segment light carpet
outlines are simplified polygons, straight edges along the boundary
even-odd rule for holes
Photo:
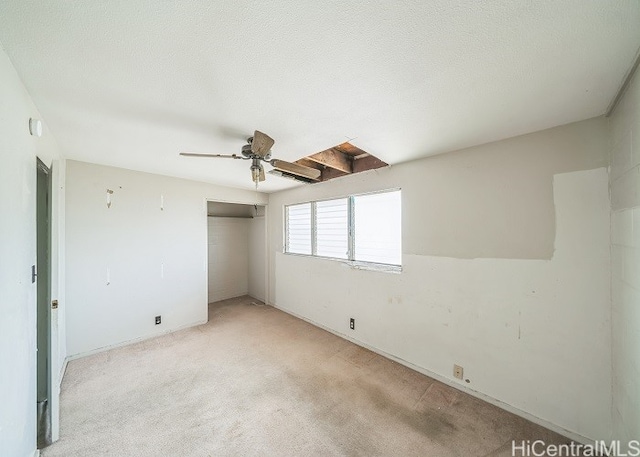
[[[44,457],[165,456],[511,456],[511,441],[543,439],[548,443],[568,443],[568,439],[432,379],[251,298],[241,297],[209,305],[209,323],[69,362],[63,383],[61,398],[61,439],[41,452]]]

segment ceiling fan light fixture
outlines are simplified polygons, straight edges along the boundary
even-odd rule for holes
[[[256,186],[258,185],[260,175],[260,171],[259,168],[255,167],[252,166],[251,169],[252,179]]]
[[[256,188],[258,187],[258,183],[265,180],[264,168],[260,162],[260,159],[254,159],[250,168],[252,180],[255,184]]]

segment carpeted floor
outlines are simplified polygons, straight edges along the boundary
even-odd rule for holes
[[[61,439],[41,452],[44,457],[151,456],[410,456],[511,456],[511,440],[543,439],[548,443],[567,443],[567,439],[362,348],[246,296],[211,304],[207,324],[69,362],[61,390]]]

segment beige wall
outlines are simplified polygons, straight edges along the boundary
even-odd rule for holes
[[[270,303],[454,385],[498,402],[525,416],[577,438],[605,439],[610,435],[611,373],[609,220],[607,121],[601,117],[486,145],[270,195],[269,216]],[[397,187],[403,190],[403,272],[399,274],[359,270],[337,261],[283,254],[283,205]],[[463,366],[469,383],[455,381],[451,373],[454,362]],[[358,322],[354,331],[347,327],[351,316]]]
[[[637,73],[610,119],[611,145],[612,253],[613,389],[613,427],[614,437],[625,442],[632,439],[640,439],[640,222],[640,77]]]

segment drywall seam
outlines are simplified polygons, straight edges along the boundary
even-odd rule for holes
[[[205,324],[208,322],[208,318],[204,320],[198,321],[180,326],[157,333],[148,334],[134,339],[116,343],[98,348],[88,351],[74,354],[67,356],[67,362],[103,352],[113,349],[148,340],[158,337],[164,336],[168,334]]]
[[[571,439],[582,444],[593,444],[596,442],[583,436],[565,429],[559,426],[524,411],[507,403],[501,401],[483,393],[474,390],[431,371],[413,364],[407,361],[346,335],[275,304],[268,304],[286,313],[300,319],[337,336],[378,354],[386,358],[401,364],[411,369],[434,379],[456,389],[500,408]]]

